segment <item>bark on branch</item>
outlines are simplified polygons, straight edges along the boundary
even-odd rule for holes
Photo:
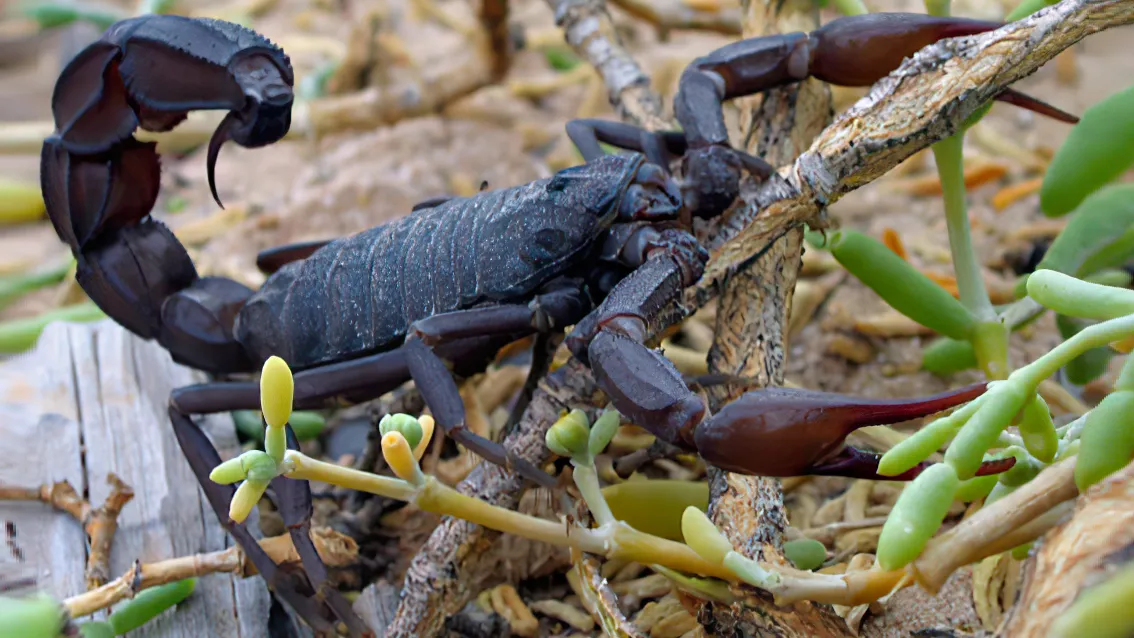
[[[795,227],[778,239],[749,267],[726,280],[719,301],[714,343],[709,355],[709,371],[754,379],[759,387],[782,385],[792,295],[801,263],[802,229]],[[741,128],[746,150],[778,166],[795,160],[832,119],[832,98],[828,87],[821,82],[810,80],[766,92],[762,97],[741,100]],[[778,479],[737,475],[709,467],[710,514],[715,524],[727,535],[737,551],[754,558],[781,563],[783,535],[787,522],[781,486]],[[845,632],[846,625],[828,606],[805,603],[779,608],[768,597],[752,596],[731,605],[705,603],[697,617],[713,633],[765,634],[785,636],[837,635]],[[743,35],[749,38],[818,28],[818,17],[810,2],[778,2],[774,0],[742,1]],[[714,411],[739,396],[744,388],[721,385],[711,396]]]

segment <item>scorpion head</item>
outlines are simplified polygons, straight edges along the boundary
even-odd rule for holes
[[[742,166],[740,159],[731,149],[718,144],[689,150],[683,159],[683,194],[687,205],[694,216],[704,218],[712,217],[724,212],[735,200],[739,194],[739,184],[741,176]]]
[[[213,134],[209,144],[207,160],[208,181],[215,200],[221,205],[215,186],[214,172],[216,160],[222,145],[229,139],[246,148],[262,147],[276,142],[283,138],[290,129],[292,104],[294,99],[292,70],[286,58],[281,60],[273,51],[253,49],[247,54],[238,57],[229,65],[234,77],[244,92],[246,99],[243,108],[229,112]]]
[[[582,207],[598,218],[600,226],[607,227],[617,221],[675,219],[683,207],[680,188],[660,167],[647,163],[641,154],[619,154],[604,156],[589,163],[560,171],[547,184],[548,193],[557,193],[563,206]]]

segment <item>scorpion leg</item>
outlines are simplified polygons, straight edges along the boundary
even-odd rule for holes
[[[565,127],[568,137],[580,152],[587,163],[593,161],[605,154],[599,143],[604,143],[620,148],[643,153],[649,162],[668,170],[673,157],[683,155],[687,147],[685,136],[680,132],[674,131],[654,132],[626,123],[595,119],[577,119],[568,122]]]
[[[552,332],[577,321],[589,307],[588,301],[579,289],[560,289],[539,296],[528,305],[489,306],[431,316],[415,323],[403,347],[410,372],[425,402],[430,408],[438,424],[456,441],[490,462],[517,471],[525,477],[545,487],[555,487],[555,479],[526,460],[510,455],[499,443],[485,439],[465,428],[465,407],[452,373],[446,366],[443,358],[432,349],[446,341],[477,336]]]
[[[423,200],[413,205],[410,212],[415,212],[417,211],[436,207],[449,201],[456,198],[455,196],[437,196]]]
[[[308,258],[315,252],[334,240],[314,240],[305,242],[299,242],[273,247],[259,252],[256,259],[257,268],[264,274],[271,274],[277,271],[286,264]]]
[[[553,361],[554,353],[561,342],[552,332],[538,332],[535,337],[531,352],[532,359],[529,371],[524,384],[503,428],[503,432],[507,435],[520,421],[529,405],[540,380],[548,374]]]
[[[328,572],[310,536],[313,511],[312,495],[308,482],[280,476],[272,480],[271,486],[278,500],[279,511],[306,572],[317,594],[347,626],[352,636],[374,636],[354,612],[350,602],[340,593],[328,579]],[[299,441],[289,424],[286,429],[288,448],[299,451]]]
[[[195,422],[171,401],[169,415],[179,444],[210,505],[222,526],[230,533],[274,592],[296,611],[308,623],[317,631],[332,631],[334,617],[310,595],[312,588],[300,572],[283,570],[271,559],[244,525],[236,523],[229,518],[229,506],[235,491],[235,486],[217,484],[209,478],[212,469],[221,463],[221,458],[210,440]]]
[[[810,33],[793,33],[748,39],[724,46],[693,62],[682,75],[675,103],[675,114],[691,146],[729,145],[722,110],[722,101],[756,93],[813,77],[835,85],[857,87],[870,86],[900,67],[903,61],[925,47],[942,39],[979,34],[1001,28],[1003,23],[955,17],[939,17],[913,13],[874,13],[838,18]],[[1076,118],[1040,101],[1010,90],[995,98],[1065,121]]]
[[[619,412],[635,423],[647,428],[661,440],[692,450],[692,431],[705,414],[705,404],[689,388],[675,366],[658,351],[645,347],[647,323],[660,315],[672,300],[680,296],[682,290],[700,277],[708,255],[691,234],[673,229],[660,231],[648,226],[641,229],[641,240],[627,242],[622,254],[630,265],[641,259],[642,265],[617,284],[599,307],[577,324],[567,341],[574,355],[592,368],[600,386]]]

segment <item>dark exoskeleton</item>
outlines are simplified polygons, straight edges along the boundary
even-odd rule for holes
[[[808,67],[783,37],[764,44],[783,53],[759,74],[748,63],[719,65],[735,83],[701,106],[692,97],[704,80],[684,81],[686,135],[629,135],[630,128],[598,128],[604,139],[647,151],[642,154],[604,156],[581,139],[588,163],[535,182],[469,197],[428,201],[400,220],[341,239],[288,246],[262,254],[257,262],[272,275],[255,291],[227,278],[199,277],[183,246],[165,226],[151,217],[161,173],[154,145],[133,139],[135,129],[169,130],[194,109],[229,110],[209,145],[208,174],[214,197],[213,164],[225,139],[251,148],[275,143],[289,130],[293,78],[284,52],[252,31],[219,21],[148,15],[119,23],[72,61],[61,75],[53,100],[57,132],[43,144],[42,185],[49,217],[78,260],[78,282],[111,318],[141,337],[158,341],[178,362],[213,373],[255,372],[269,355],[282,356],[295,370],[295,408],[320,407],[335,399],[372,400],[413,379],[439,425],[461,445],[546,487],[557,483],[545,472],[464,428],[465,411],[454,377],[478,373],[507,344],[535,334],[537,342],[574,324],[567,343],[622,414],[668,441],[700,452],[709,462],[737,471],[775,475],[822,473],[876,478],[878,457],[843,446],[813,424],[774,417],[800,407],[774,391],[752,392],[707,420],[705,405],[661,352],[646,347],[648,327],[682,290],[700,279],[708,256],[679,217],[718,215],[729,177],[697,182],[687,170],[683,189],[647,156],[702,149],[708,158],[740,157],[707,131],[720,115],[720,99],[762,88],[757,75],[776,80],[803,75]],[[207,480],[220,457],[190,415],[259,408],[259,389],[255,382],[221,382],[181,388],[172,393],[169,413],[179,441],[213,508],[274,588],[319,630],[338,616],[357,634],[365,631],[342,597],[327,585],[327,573],[308,536],[312,497],[306,482],[279,478],[271,484],[309,578],[277,570],[245,529],[226,518],[233,489]],[[982,393],[984,387],[873,410],[872,423],[890,423],[945,409]],[[1003,471],[1007,465],[992,463],[983,472]],[[838,408],[839,397],[818,397]],[[761,439],[779,447],[758,450]],[[898,478],[913,478],[922,466]]]

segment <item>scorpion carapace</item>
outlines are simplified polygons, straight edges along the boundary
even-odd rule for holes
[[[874,13],[840,17],[809,33],[800,32],[753,38],[731,43],[693,61],[682,74],[674,104],[675,116],[681,126],[682,132],[651,132],[625,123],[597,120],[578,120],[568,123],[568,134],[587,160],[603,154],[600,142],[645,153],[651,162],[667,168],[675,157],[681,159],[686,205],[703,215],[714,215],[731,205],[737,196],[742,168],[761,180],[776,170],[761,159],[731,148],[722,110],[722,102],[815,77],[830,84],[867,88],[897,69],[904,60],[930,44],[943,39],[984,33],[1000,28],[1004,23],[956,17],[939,17],[915,13]],[[994,98],[1070,124],[1078,122],[1078,117],[1012,89],[1005,89]]]

